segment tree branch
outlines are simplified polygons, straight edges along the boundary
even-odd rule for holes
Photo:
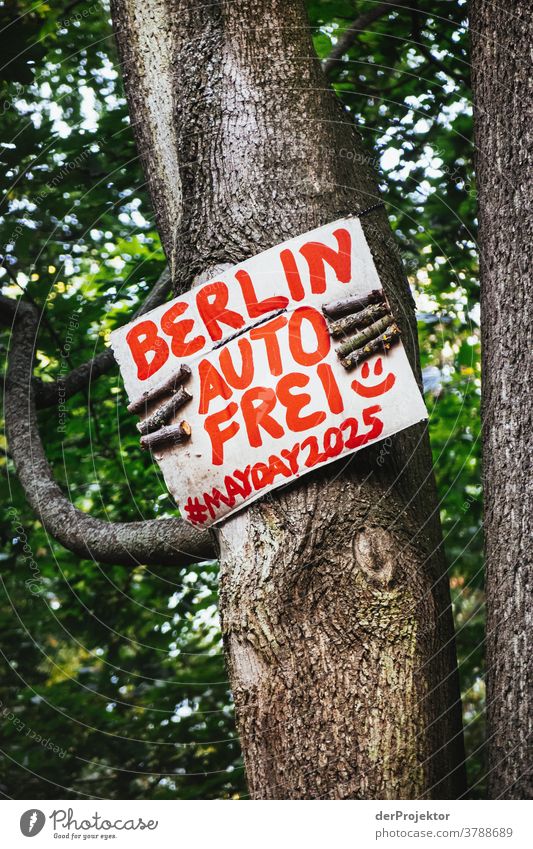
[[[362,13],[350,24],[340,37],[327,58],[323,63],[323,69],[326,76],[330,78],[333,72],[342,62],[344,55],[348,52],[360,33],[366,29],[370,24],[404,4],[405,0],[398,0],[398,2],[386,2],[376,5],[374,8]]]
[[[468,88],[471,85],[468,79],[450,69],[445,63],[433,55],[430,48],[423,42],[422,28],[421,25],[420,12],[416,7],[417,0],[412,0],[414,7],[410,9],[411,13],[412,26],[413,44],[426,59],[429,63],[440,70],[456,83]]]
[[[62,379],[48,383],[34,379],[36,403],[37,408],[41,409],[57,405],[60,399],[62,403],[79,391],[83,390],[94,380],[112,370],[116,364],[111,347],[107,349],[90,360],[75,368]],[[134,314],[133,319],[163,303],[171,287],[171,278],[169,269],[165,268],[158,280],[143,303]]]
[[[13,324],[5,390],[5,421],[9,446],[19,479],[27,499],[47,531],[63,545],[80,556],[103,562],[133,566],[139,564],[181,566],[191,562],[214,558],[215,554],[212,539],[208,532],[191,527],[182,520],[166,519],[126,523],[113,523],[94,518],[77,509],[63,493],[54,479],[43,448],[38,428],[32,376],[35,345],[40,313],[31,304],[2,297],[0,303],[5,314],[13,316]]]

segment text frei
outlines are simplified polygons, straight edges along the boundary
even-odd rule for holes
[[[190,406],[182,410],[193,432],[188,444],[156,453],[170,488],[184,507],[186,518],[196,524],[211,524],[265,492],[399,429],[396,421],[387,426],[382,399],[395,393],[399,381],[407,404],[411,394],[415,410],[399,416],[401,427],[425,417],[425,410],[401,344],[392,355],[374,357],[349,374],[340,365],[321,306],[332,298],[364,293],[381,285],[364,235],[357,219],[345,219],[262,253],[114,333],[113,345],[131,399],[171,375],[183,362],[192,369]]]

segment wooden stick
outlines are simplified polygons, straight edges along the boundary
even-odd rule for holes
[[[372,304],[361,311],[341,318],[329,325],[329,331],[334,338],[341,337],[354,329],[363,328],[370,325],[380,318],[388,313],[388,306],[384,303]]]
[[[191,427],[185,420],[180,423],[163,427],[152,433],[142,436],[140,442],[142,448],[147,449],[154,449],[164,444],[179,444],[185,442],[190,438],[192,431]]]
[[[192,430],[190,426],[186,421],[182,421],[181,423],[163,427],[157,431],[141,437],[140,444],[143,449],[155,449],[164,445],[171,444],[179,444],[185,442],[190,438]]]
[[[374,290],[365,296],[351,296],[347,298],[331,302],[322,306],[322,310],[328,319],[336,319],[341,317],[363,309],[371,304],[378,303],[384,300],[384,295],[382,290]]]
[[[354,368],[377,352],[389,350],[393,344],[398,342],[401,334],[397,324],[392,324],[379,336],[371,340],[362,348],[356,350],[347,357],[341,360],[341,364],[348,370]]]
[[[186,364],[181,364],[177,372],[160,384],[145,392],[138,398],[133,400],[127,407],[128,411],[132,413],[138,413],[157,400],[164,395],[174,391],[191,376],[191,369]]]
[[[341,359],[353,351],[364,346],[367,342],[383,333],[395,319],[389,314],[386,315],[348,339],[336,349],[337,355]]]
[[[155,431],[162,427],[171,417],[176,412],[185,404],[192,399],[192,395],[183,387],[152,414],[137,424],[137,428],[141,434],[145,435]]]

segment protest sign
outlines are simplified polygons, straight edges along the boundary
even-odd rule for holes
[[[112,333],[111,341],[130,401],[129,409],[140,414],[141,445],[153,452],[162,469],[168,487],[188,522],[205,526],[216,523],[268,492],[322,466],[389,436],[427,417],[426,409],[388,306],[367,241],[358,218],[346,218],[299,236],[247,260]]]

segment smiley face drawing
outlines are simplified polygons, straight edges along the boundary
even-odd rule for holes
[[[359,395],[365,398],[373,398],[381,395],[387,392],[394,386],[396,379],[395,375],[390,371],[384,379],[380,379],[378,383],[368,384],[366,383],[370,376],[370,366],[367,360],[362,366],[360,377],[366,382],[363,383],[357,379],[354,379],[351,384],[351,388]],[[383,372],[383,362],[382,357],[378,357],[373,364],[373,376],[380,378]]]

